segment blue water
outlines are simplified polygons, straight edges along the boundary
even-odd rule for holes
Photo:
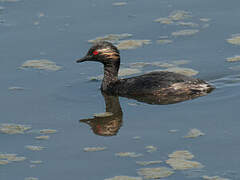
[[[178,150],[188,150],[195,155],[194,160],[202,163],[205,167],[194,177],[189,177],[188,171],[176,171],[174,175],[164,178],[169,180],[186,179],[200,180],[202,175],[219,176],[235,180],[240,179],[239,139],[240,135],[239,108],[240,87],[238,81],[239,71],[232,71],[229,67],[240,65],[239,62],[233,63],[226,62],[226,58],[239,54],[239,47],[227,43],[225,39],[230,38],[232,34],[240,33],[239,12],[240,1],[166,0],[128,1],[126,6],[118,7],[112,6],[113,0],[56,1],[24,0],[17,2],[0,2],[5,9],[0,12],[0,18],[6,21],[0,24],[0,74],[0,100],[0,123],[30,124],[34,129],[49,128],[59,130],[56,134],[50,135],[50,140],[40,141],[33,139],[37,134],[29,133],[21,135],[0,134],[0,153],[15,153],[28,158],[22,162],[14,162],[7,165],[0,165],[0,180],[23,179],[27,177],[36,177],[40,180],[52,180],[79,179],[96,180],[113,177],[118,175],[137,176],[137,169],[142,168],[134,161],[145,160],[166,160],[169,153]],[[218,88],[209,95],[192,100],[170,105],[150,105],[119,97],[123,114],[121,126],[116,136],[105,137],[94,134],[90,126],[79,122],[80,119],[92,118],[93,113],[105,112],[105,103],[100,91],[100,82],[92,82],[87,78],[101,74],[102,66],[96,63],[75,64],[75,60],[85,55],[91,45],[86,41],[112,33],[116,34],[127,33],[133,34],[133,39],[150,39],[153,43],[133,50],[121,51],[121,59],[124,64],[140,61],[146,62],[188,59],[190,63],[182,66],[200,71],[197,77],[211,82]],[[200,32],[192,36],[171,38],[174,42],[163,46],[156,43],[160,36],[169,35],[175,31],[189,28],[173,25],[164,25],[152,21],[160,17],[166,17],[174,10],[183,10],[191,12],[192,17],[189,21],[199,23],[199,18],[210,18],[209,27],[200,29]],[[28,59],[49,59],[64,68],[55,72],[28,69],[24,70],[17,68]],[[206,135],[195,139],[187,139],[183,138],[192,127],[202,130]],[[144,157],[134,158],[123,158],[114,156],[118,152],[132,152],[143,153]],[[106,146],[108,150],[99,152],[83,152],[84,147]],[[26,149],[25,145],[40,145],[47,148],[39,152],[33,152]],[[145,145],[154,145],[159,149],[152,153],[146,153]],[[34,168],[30,168],[30,160],[42,160],[43,162]],[[23,91],[11,91],[7,89],[13,86],[25,87]],[[168,133],[172,129],[178,129],[177,133]],[[141,136],[140,141],[132,138],[136,136]],[[137,102],[136,106],[128,105]],[[33,25],[37,21],[40,25]],[[161,166],[168,166],[164,162]]]

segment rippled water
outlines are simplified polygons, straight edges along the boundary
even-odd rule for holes
[[[101,1],[94,0],[88,1],[59,1],[21,0],[17,1],[5,0],[0,0],[0,60],[1,103],[0,128],[7,127],[2,124],[17,124],[31,126],[31,130],[20,126],[11,126],[11,131],[4,129],[0,135],[0,180],[24,179],[30,177],[48,180],[82,179],[95,180],[109,178],[122,175],[127,176],[139,177],[138,170],[143,167],[135,161],[163,161],[159,164],[150,164],[145,167],[172,167],[163,162],[168,159],[168,155],[179,150],[185,150],[190,152],[196,157],[192,160],[201,163],[204,167],[199,169],[175,170],[173,174],[163,179],[175,180],[180,179],[202,179],[202,176],[218,176],[235,180],[240,179],[239,136],[239,105],[240,89],[239,62],[228,62],[227,58],[239,55],[238,39],[227,41],[227,39],[235,37],[240,33],[239,16],[239,1],[225,1],[153,0],[125,1],[121,4],[112,4],[120,1],[107,0]],[[83,56],[91,45],[88,40],[112,34],[122,34],[128,33],[133,35],[123,40],[150,40],[151,44],[146,44],[135,49],[121,50],[122,67],[127,68],[131,67],[131,63],[142,62],[146,63],[159,62],[171,64],[179,60],[189,60],[176,67],[192,69],[199,74],[194,76],[209,81],[218,88],[209,95],[192,100],[170,105],[151,105],[124,98],[105,97],[108,106],[114,113],[113,117],[108,114],[104,117],[94,116],[95,113],[105,112],[105,101],[99,89],[101,81],[91,81],[90,78],[102,74],[102,65],[95,63],[76,64],[75,60]],[[51,70],[42,70],[30,68],[19,68],[28,60],[41,60],[42,59],[57,63],[53,67],[61,67],[59,71]],[[194,138],[183,138],[194,128],[199,129],[205,135]],[[137,69],[142,73],[165,68],[152,65]],[[171,23],[164,24],[154,21],[159,18],[170,18]],[[132,157],[120,157],[115,155],[121,152],[133,152]],[[187,17],[180,17],[172,15],[177,12],[187,12]],[[6,154],[18,154],[10,159],[6,159]],[[94,152],[85,151],[89,147],[95,147]],[[154,151],[149,152],[147,146],[151,146]],[[46,136],[40,140],[35,137]],[[6,131],[15,133],[6,134]],[[46,131],[39,130],[50,129]]]

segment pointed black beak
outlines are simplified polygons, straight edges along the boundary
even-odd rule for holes
[[[86,56],[76,61],[78,63],[80,63],[86,61],[92,61],[92,57],[90,56]]]

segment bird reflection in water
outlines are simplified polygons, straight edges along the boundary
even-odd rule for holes
[[[104,97],[106,109],[106,115],[101,116],[97,116],[97,115],[92,118],[86,119],[81,119],[80,122],[88,124],[96,135],[105,136],[113,136],[117,134],[123,122],[123,114],[120,103],[119,102],[119,98],[120,97],[109,94],[102,92],[103,97]],[[156,104],[161,105],[172,104],[192,99],[197,98],[197,97],[206,95],[206,93],[201,93],[203,94],[195,94],[187,96],[168,96],[168,98],[165,98],[157,99],[151,96],[135,97],[127,97],[135,100],[149,104]]]
[[[104,93],[102,93],[103,96],[105,101],[106,111],[107,113],[108,111],[109,115],[103,116],[96,116],[92,118],[79,120],[82,122],[88,124],[90,127],[91,125],[92,130],[96,135],[105,136],[113,136],[117,134],[119,130],[122,125],[122,117],[123,115],[121,107],[119,101],[119,97],[117,96],[111,96]]]

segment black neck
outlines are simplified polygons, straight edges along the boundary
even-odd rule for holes
[[[106,91],[110,84],[117,81],[118,79],[118,72],[120,64],[120,61],[115,61],[113,62],[108,64],[104,64],[104,77],[102,82],[101,89],[104,91]]]

